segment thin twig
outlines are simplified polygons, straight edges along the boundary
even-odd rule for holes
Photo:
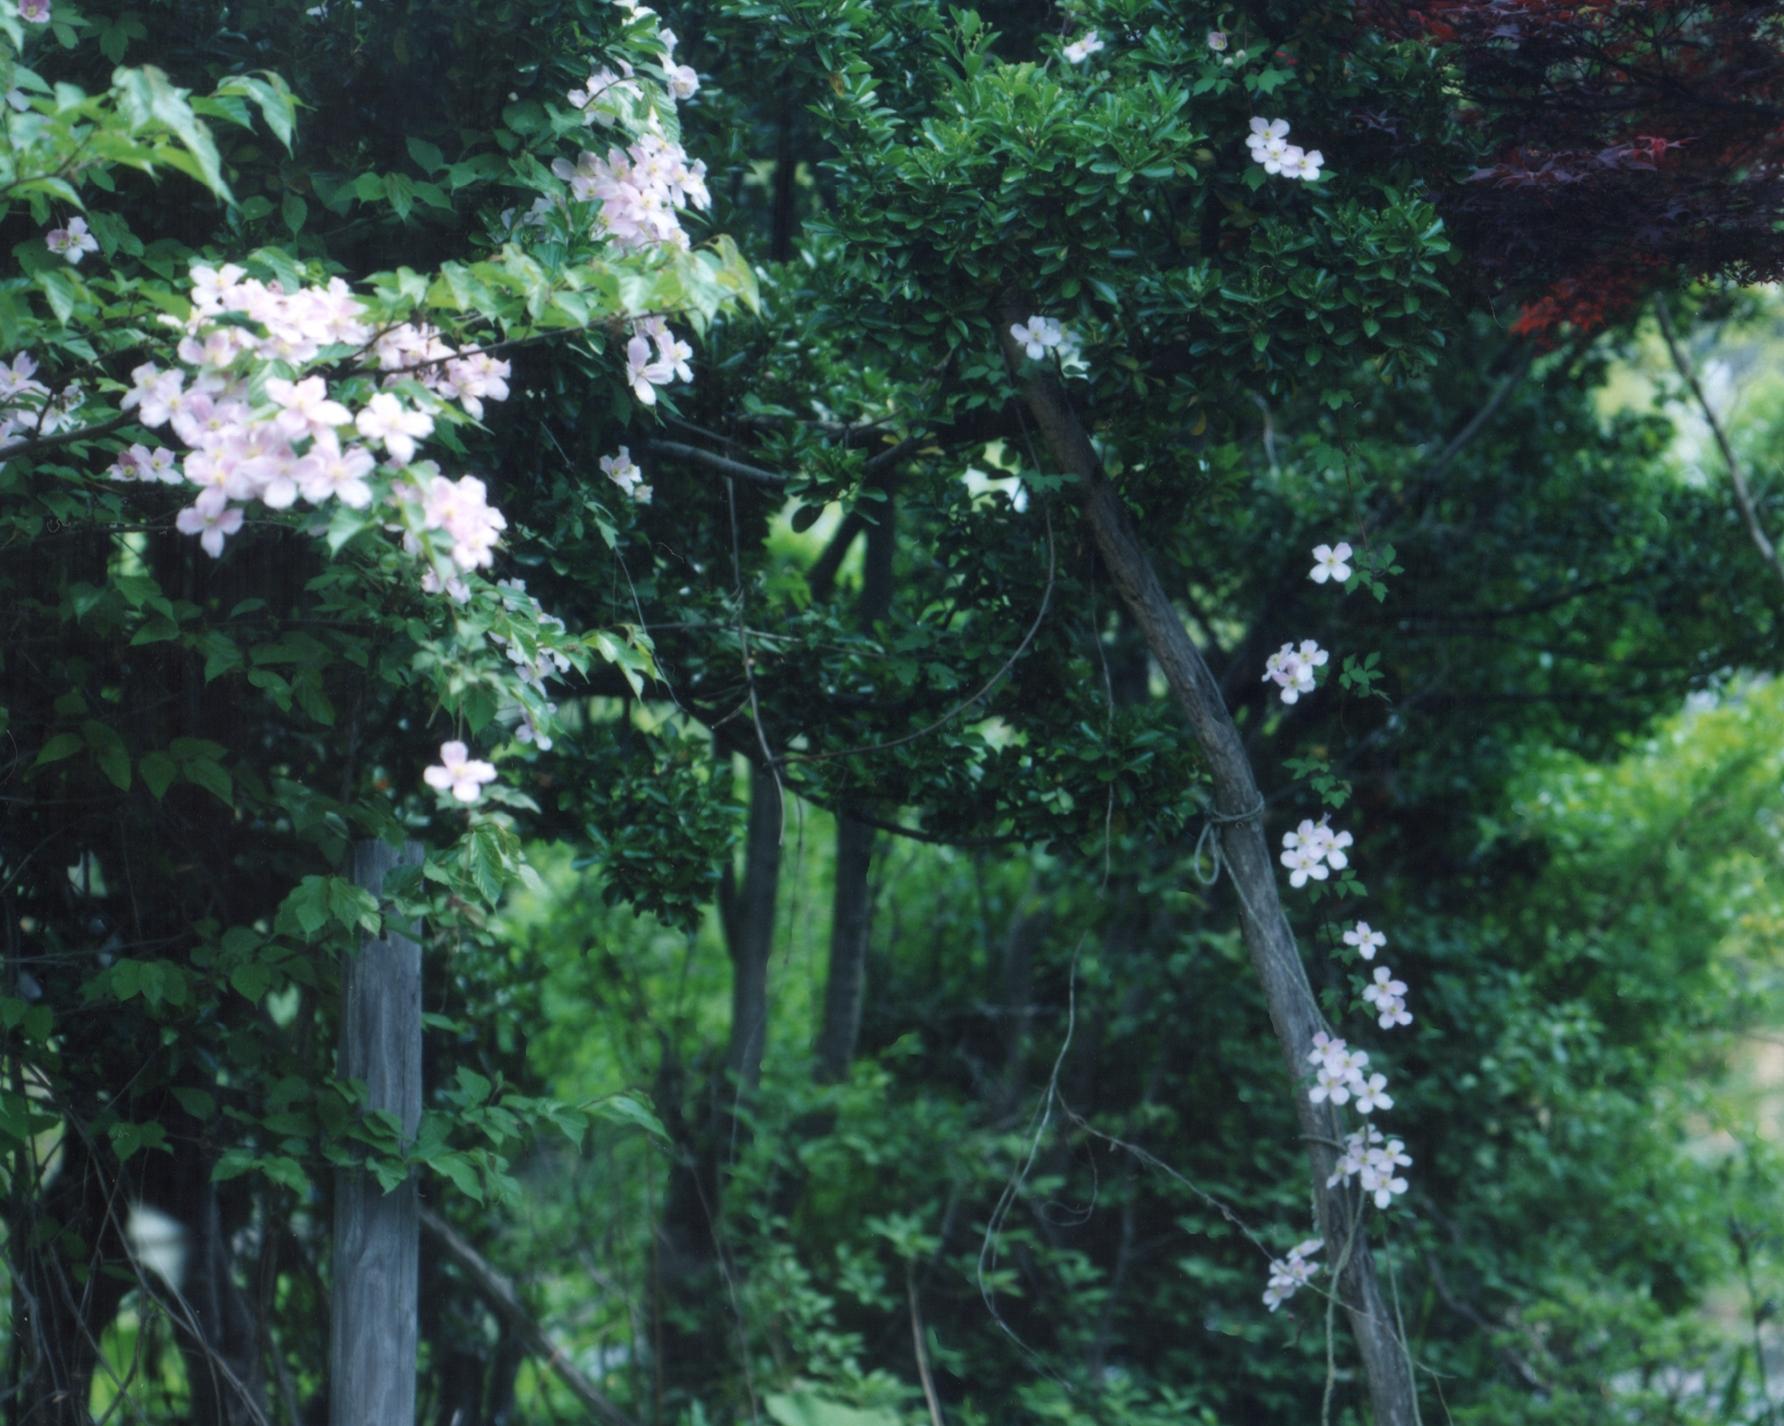
[[[911,1266],[907,1263],[906,1276],[910,1318],[915,1355],[920,1379],[932,1426],[945,1426],[931,1371],[926,1348],[915,1279]]]
[[[1662,333],[1673,363],[1697,402],[1725,463],[1738,507],[1754,546],[1780,580],[1784,582],[1784,566],[1775,546],[1763,528],[1744,470],[1721,423],[1706,396],[1688,356],[1680,344],[1664,295],[1656,295],[1655,307]]]

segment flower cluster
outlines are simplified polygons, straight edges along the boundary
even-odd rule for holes
[[[519,639],[492,632],[491,637],[516,669],[525,688],[537,696],[537,707],[523,701],[518,707],[517,741],[535,746],[540,752],[549,751],[554,743],[548,731],[548,720],[557,713],[557,705],[549,699],[547,681],[568,672],[572,666],[567,654],[541,643],[531,652]],[[525,613],[536,627],[548,635],[563,636],[568,632],[563,620],[545,612],[537,599],[527,593],[525,583],[518,579],[496,581],[506,610]]]
[[[575,201],[600,203],[594,222],[595,233],[611,242],[619,252],[643,251],[664,244],[685,249],[691,242],[680,221],[679,210],[703,210],[710,205],[704,161],[690,161],[682,146],[658,133],[646,133],[624,149],[612,147],[603,155],[584,150],[574,164],[560,157],[552,163],[552,172],[567,183]]]
[[[1063,46],[1062,53],[1069,63],[1076,65],[1082,63],[1092,55],[1104,49],[1105,46],[1097,31],[1093,29],[1077,40]]]
[[[1375,969],[1372,983],[1363,991],[1363,999],[1377,1011],[1380,1028],[1387,1029],[1411,1023],[1413,1017],[1407,1009],[1405,998],[1408,990],[1407,983],[1394,978],[1390,968],[1383,966]]]
[[[1409,1182],[1395,1171],[1399,1168],[1410,1166],[1412,1159],[1406,1155],[1404,1142],[1397,1138],[1387,1138],[1371,1124],[1347,1135],[1345,1149],[1327,1182],[1328,1189],[1356,1176],[1364,1192],[1371,1194],[1378,1209],[1388,1209],[1394,1197],[1405,1194]]]
[[[1305,818],[1295,830],[1284,834],[1280,862],[1291,871],[1291,885],[1297,889],[1305,885],[1308,880],[1324,881],[1331,871],[1342,870],[1348,865],[1347,849],[1354,843],[1351,833],[1334,831],[1324,818],[1317,824]]]
[[[1272,1313],[1301,1287],[1307,1284],[1319,1269],[1319,1264],[1310,1262],[1309,1258],[1324,1246],[1321,1239],[1308,1239],[1294,1246],[1284,1259],[1273,1259],[1270,1264],[1270,1276],[1263,1300]]]
[[[1308,1099],[1315,1104],[1325,1103],[1340,1106],[1354,1099],[1359,1112],[1370,1115],[1378,1108],[1391,1108],[1394,1100],[1386,1093],[1387,1079],[1382,1073],[1368,1073],[1369,1057],[1366,1052],[1350,1048],[1345,1040],[1333,1037],[1321,1030],[1315,1037],[1307,1059],[1315,1068],[1315,1080]]]
[[[621,445],[615,455],[601,457],[598,463],[601,472],[616,484],[624,494],[641,504],[650,503],[653,495],[652,487],[643,483],[642,471],[631,458],[627,446]]]
[[[1327,664],[1329,656],[1314,640],[1303,640],[1298,647],[1288,642],[1267,659],[1263,680],[1279,685],[1281,700],[1288,705],[1297,702],[1301,694],[1313,691],[1316,686],[1315,670]]]
[[[1250,132],[1246,141],[1254,161],[1262,165],[1267,173],[1293,179],[1312,181],[1319,179],[1324,160],[1320,150],[1305,150],[1286,141],[1290,126],[1284,118],[1268,119],[1253,117],[1250,121]]]
[[[80,383],[70,383],[55,393],[36,377],[38,365],[29,353],[20,352],[8,363],[0,366],[0,445],[52,434],[68,425],[70,417],[85,399]]]
[[[356,412],[336,397],[322,375],[253,378],[267,370],[300,370],[332,349],[367,349],[389,385],[407,378],[442,401],[454,399],[475,417],[485,401],[507,397],[508,364],[481,352],[459,352],[428,328],[404,323],[375,337],[360,301],[340,279],[287,292],[281,283],[265,283],[228,264],[192,268],[191,311],[176,350],[181,365],[164,369],[150,361],[136,367],[121,406],[152,430],[167,426],[185,448],[182,476],[199,494],[175,521],[215,558],[244,521],[242,507],[256,500],[275,510],[336,500],[354,509],[368,509],[375,497],[369,478],[380,465],[404,476],[393,483],[392,498],[420,510],[420,520],[402,527],[410,554],[423,553],[414,530],[443,530],[450,538],[454,563],[465,571],[492,563],[491,547],[507,522],[484,500],[484,486],[472,476],[448,483],[427,463],[404,472],[434,428],[434,415],[389,389],[374,392]],[[112,467],[113,478],[170,481],[172,456],[134,446]]]
[[[693,352],[691,346],[674,335],[663,317],[648,317],[633,322],[633,334],[626,345],[626,381],[636,399],[643,405],[654,405],[657,399],[656,388],[679,380],[687,383],[693,379],[689,362]]]

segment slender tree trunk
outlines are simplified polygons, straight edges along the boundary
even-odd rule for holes
[[[771,772],[752,767],[742,884],[736,885],[728,873],[721,890],[722,921],[733,970],[731,1024],[720,1076],[704,1088],[680,1135],[679,1160],[671,1173],[659,1231],[656,1282],[659,1369],[665,1382],[694,1393],[726,1360],[731,1316],[720,1237],[727,1165],[742,1134],[739,1107],[751,1097],[759,1082],[768,1028],[768,965],[773,943],[782,823],[782,796]]]
[[[1414,1426],[1419,1417],[1410,1363],[1382,1297],[1363,1225],[1344,1187],[1326,1188],[1334,1163],[1333,1126],[1319,1107],[1310,1103],[1300,1083],[1315,1033],[1328,1029],[1311,992],[1291,927],[1280,903],[1275,866],[1261,824],[1262,800],[1252,767],[1214,677],[1191,641],[1064,391],[1051,374],[1036,374],[1025,380],[1021,393],[1055,467],[1075,475],[1085,489],[1085,513],[1109,575],[1136,620],[1202,750],[1213,782],[1224,862],[1238,898],[1242,932],[1263,989],[1290,1081],[1299,1126],[1308,1149],[1313,1195],[1330,1262],[1346,1261],[1337,1285],[1364,1369],[1376,1426]],[[1027,311],[1009,301],[999,325],[1011,368],[1021,370],[1022,353],[1007,332]]]
[[[721,1089],[726,1100],[753,1092],[758,1084],[766,1040],[768,1005],[767,982],[769,956],[772,951],[779,872],[783,801],[780,790],[771,772],[752,767],[750,806],[746,837],[743,885],[726,910],[726,940],[733,967],[732,1017],[725,1066],[734,1083]]]
[[[871,924],[870,864],[875,840],[875,829],[842,813],[837,820],[832,923],[823,1023],[819,1039],[817,1078],[827,1084],[844,1079],[857,1047],[866,977],[866,960]],[[858,622],[865,633],[889,613],[893,590],[895,541],[895,505],[889,494],[875,509],[875,522],[867,527],[863,586],[858,607]]]

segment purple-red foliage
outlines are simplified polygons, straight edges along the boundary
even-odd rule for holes
[[[1460,240],[1497,286],[1530,299],[1518,321],[1519,329],[1542,338],[1563,322],[1588,331],[1618,319],[1653,285],[1679,278],[1723,277],[1742,282],[1777,280],[1784,270],[1784,3],[1682,3],[1678,0],[1427,0],[1415,5],[1373,0],[1358,7],[1364,24],[1393,36],[1439,46],[1461,84],[1461,120],[1473,131],[1482,162],[1445,184],[1447,215]]]

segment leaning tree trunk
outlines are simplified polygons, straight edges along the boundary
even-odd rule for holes
[[[1384,1303],[1362,1223],[1342,1187],[1326,1187],[1336,1159],[1331,1126],[1298,1086],[1316,1034],[1328,1029],[1315,1001],[1278,892],[1275,866],[1261,826],[1262,800],[1253,769],[1217,683],[1186,631],[1062,387],[1052,375],[1038,371],[1022,384],[1022,398],[1056,467],[1077,477],[1086,491],[1085,512],[1100,553],[1119,594],[1134,616],[1197,740],[1212,779],[1223,857],[1239,900],[1240,925],[1290,1076],[1299,1127],[1308,1150],[1315,1204],[1322,1234],[1336,1262],[1350,1244],[1337,1286],[1362,1362],[1377,1426],[1413,1426],[1419,1417],[1410,1361]],[[1028,308],[1006,301],[998,327],[1011,368],[1020,369],[1022,353],[1008,329],[1026,318]]]

